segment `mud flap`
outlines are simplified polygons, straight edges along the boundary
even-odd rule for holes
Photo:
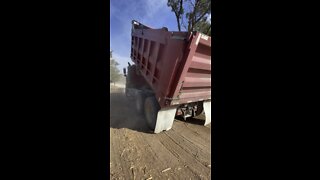
[[[205,116],[205,124],[204,124],[205,126],[211,123],[211,101],[204,101],[203,104]]]
[[[174,107],[170,107],[161,109],[158,111],[156,124],[155,128],[154,133],[159,133],[165,130],[170,130],[172,127],[176,112],[177,108],[175,105]]]

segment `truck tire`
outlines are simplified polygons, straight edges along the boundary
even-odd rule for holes
[[[138,113],[139,114],[143,114],[144,110],[145,97],[144,96],[142,93],[137,93],[135,100],[135,103],[136,109]]]
[[[144,105],[145,119],[146,117],[148,127],[152,130],[154,130],[156,125],[157,116],[158,112],[160,109],[160,107],[155,97],[153,96],[151,96],[146,98]]]

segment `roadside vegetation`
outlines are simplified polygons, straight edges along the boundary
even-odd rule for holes
[[[123,80],[124,78],[117,66],[120,64],[112,57],[112,50],[110,50],[110,83],[113,83],[115,86],[115,83]]]
[[[175,14],[177,22],[178,30],[181,31],[183,27],[183,29],[189,32],[194,31],[198,31],[207,35],[211,36],[211,0],[168,0],[167,5],[167,6],[171,7],[171,11]]]

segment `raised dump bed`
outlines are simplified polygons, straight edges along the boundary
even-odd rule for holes
[[[126,88],[126,93],[128,97],[136,101],[136,107],[138,111],[145,114],[149,127],[157,133],[171,128],[175,116],[180,115],[185,118],[199,115],[204,111],[206,117],[205,126],[211,122],[211,37],[205,35],[198,32],[176,32],[168,31],[167,28],[155,29],[151,28],[136,21],[132,21],[131,58],[135,65],[129,63]]]

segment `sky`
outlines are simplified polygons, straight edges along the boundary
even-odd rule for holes
[[[121,70],[127,66],[128,62],[132,63],[130,56],[131,40],[131,21],[136,20],[141,23],[153,28],[158,28],[167,27],[171,31],[178,31],[175,15],[167,5],[167,0],[110,0],[110,46],[113,53],[113,57],[119,64],[118,68]]]

